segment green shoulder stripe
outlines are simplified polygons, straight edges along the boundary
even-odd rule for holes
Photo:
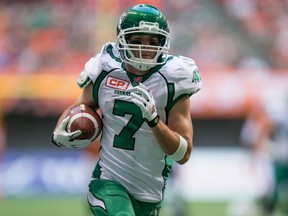
[[[174,103],[173,102],[173,98],[175,94],[175,87],[173,83],[168,83],[168,102],[166,108],[166,113],[168,114],[169,111],[172,107]]]
[[[106,71],[102,71],[96,80],[93,86],[93,99],[96,105],[99,107],[99,100],[98,98],[100,85],[103,80],[108,74],[108,72]]]

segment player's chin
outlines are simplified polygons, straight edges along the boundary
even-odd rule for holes
[[[141,57],[143,58],[141,59],[153,59],[155,57],[156,53],[154,52],[145,52],[147,53],[142,53]]]
[[[152,56],[148,55],[144,55],[143,54],[142,59],[152,59]]]

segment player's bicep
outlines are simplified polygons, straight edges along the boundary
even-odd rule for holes
[[[182,136],[187,140],[189,146],[192,146],[193,129],[192,124],[190,112],[190,98],[187,96],[177,102],[172,108],[169,113],[168,120],[168,127]]]
[[[83,89],[82,93],[77,99],[75,103],[75,105],[85,104],[89,106],[94,108],[98,108],[94,102],[93,97],[93,84],[92,82],[90,83],[84,88]]]

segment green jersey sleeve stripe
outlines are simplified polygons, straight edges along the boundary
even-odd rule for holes
[[[102,71],[96,80],[93,87],[93,99],[96,105],[99,107],[99,101],[98,97],[99,95],[99,91],[100,85],[103,80],[108,74],[108,72],[106,71]]]

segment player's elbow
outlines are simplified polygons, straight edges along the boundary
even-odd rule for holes
[[[189,160],[192,148],[192,143],[191,139],[184,138],[180,135],[179,134],[180,139],[179,141],[178,148],[172,152],[166,153],[168,155],[176,162],[181,165],[186,163]]]
[[[186,161],[187,163],[190,158],[190,153],[186,153],[184,157],[179,161],[175,161],[179,164],[182,165],[186,163]]]
[[[192,143],[188,144],[188,147],[185,154],[181,160],[177,161],[176,162],[181,165],[185,164],[190,159],[192,148]]]

